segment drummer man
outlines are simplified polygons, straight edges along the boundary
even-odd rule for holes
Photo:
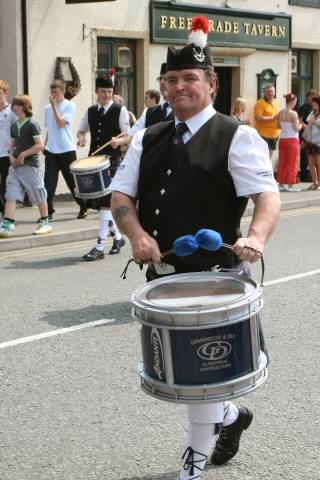
[[[134,259],[138,262],[148,263],[147,280],[158,278],[163,274],[210,270],[213,265],[243,270],[248,264],[257,261],[276,225],[280,209],[279,193],[273,175],[266,144],[253,128],[239,124],[236,120],[216,112],[212,105],[212,97],[216,92],[216,80],[211,61],[211,53],[205,42],[209,24],[204,17],[197,17],[193,22],[193,29],[190,35],[190,43],[180,49],[169,46],[167,57],[167,95],[175,114],[175,121],[160,123],[136,134],[123,161],[123,168],[118,171],[112,183],[112,211],[118,226],[129,238]],[[222,465],[237,453],[242,432],[249,427],[254,414],[245,407],[239,408],[230,402],[188,405],[188,447],[179,480],[199,479],[212,445],[218,425],[221,430],[211,457],[212,464]],[[201,249],[187,257],[178,257],[173,254],[165,258],[167,268],[161,272],[161,252],[171,249],[174,240],[183,235],[196,233],[201,228],[209,228],[221,232],[224,242],[234,245],[234,251],[212,252]],[[253,218],[246,237],[241,238],[240,222],[249,198],[255,203]]]
[[[110,155],[110,172],[113,177],[121,161],[121,145],[125,144],[125,137],[116,139],[114,137],[118,136],[121,132],[128,133],[130,128],[128,112],[125,106],[121,106],[112,100],[114,86],[111,78],[96,78],[96,84],[97,104],[90,107],[86,112],[84,117],[81,121],[77,135],[78,139],[78,146],[85,146],[86,140],[86,133],[90,131],[91,140],[89,154],[90,155],[101,146],[113,139],[110,145],[99,151],[97,155]],[[125,244],[125,240],[117,228],[110,209],[111,195],[109,194],[100,198],[87,200],[87,207],[99,210],[100,226],[96,245],[86,254],[82,257],[86,261],[94,261],[104,258],[104,245],[109,233],[113,238],[113,245],[108,254],[118,254]]]

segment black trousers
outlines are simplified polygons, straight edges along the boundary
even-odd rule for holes
[[[5,203],[6,179],[8,175],[9,165],[10,167],[10,162],[9,157],[0,157],[0,212],[4,215]]]
[[[74,191],[75,185],[73,177],[70,171],[70,164],[76,160],[76,152],[72,151],[56,154],[49,152],[45,149],[45,172],[44,181],[47,192],[48,213],[52,214],[54,210],[53,205],[53,201],[58,181],[59,172],[61,172],[66,183],[74,199],[83,211],[86,207],[86,202],[82,199],[75,197]]]

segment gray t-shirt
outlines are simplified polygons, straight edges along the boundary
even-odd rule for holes
[[[11,127],[11,138],[15,140],[16,149],[14,155],[17,158],[21,152],[33,147],[35,143],[34,139],[41,137],[41,131],[40,126],[29,117],[22,124],[18,122],[14,123]],[[32,166],[39,167],[40,165],[39,154],[35,154],[25,157],[24,164]]]

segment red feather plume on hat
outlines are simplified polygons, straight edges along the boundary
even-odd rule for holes
[[[209,22],[207,18],[202,16],[192,17],[191,31],[197,31],[201,30],[205,33],[208,33],[209,29]]]
[[[209,22],[207,18],[202,16],[192,18],[191,28],[189,31],[189,42],[193,43],[197,47],[205,48],[207,44],[207,37],[209,30]]]

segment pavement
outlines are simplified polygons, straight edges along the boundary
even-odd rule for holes
[[[99,225],[99,217],[97,212],[90,210],[86,219],[76,219],[79,210],[78,205],[71,201],[66,201],[69,197],[66,195],[58,195],[55,202],[55,212],[52,223],[53,229],[51,234],[40,236],[33,235],[39,215],[37,207],[26,207],[18,206],[15,216],[15,230],[11,238],[5,239],[0,239],[0,252],[17,250],[61,244],[77,242],[96,238]],[[302,192],[281,192],[282,210],[287,210],[320,206],[320,191],[316,191],[306,190],[311,183],[300,183],[295,188],[301,188]],[[250,200],[244,216],[251,216],[253,212],[253,204]]]

